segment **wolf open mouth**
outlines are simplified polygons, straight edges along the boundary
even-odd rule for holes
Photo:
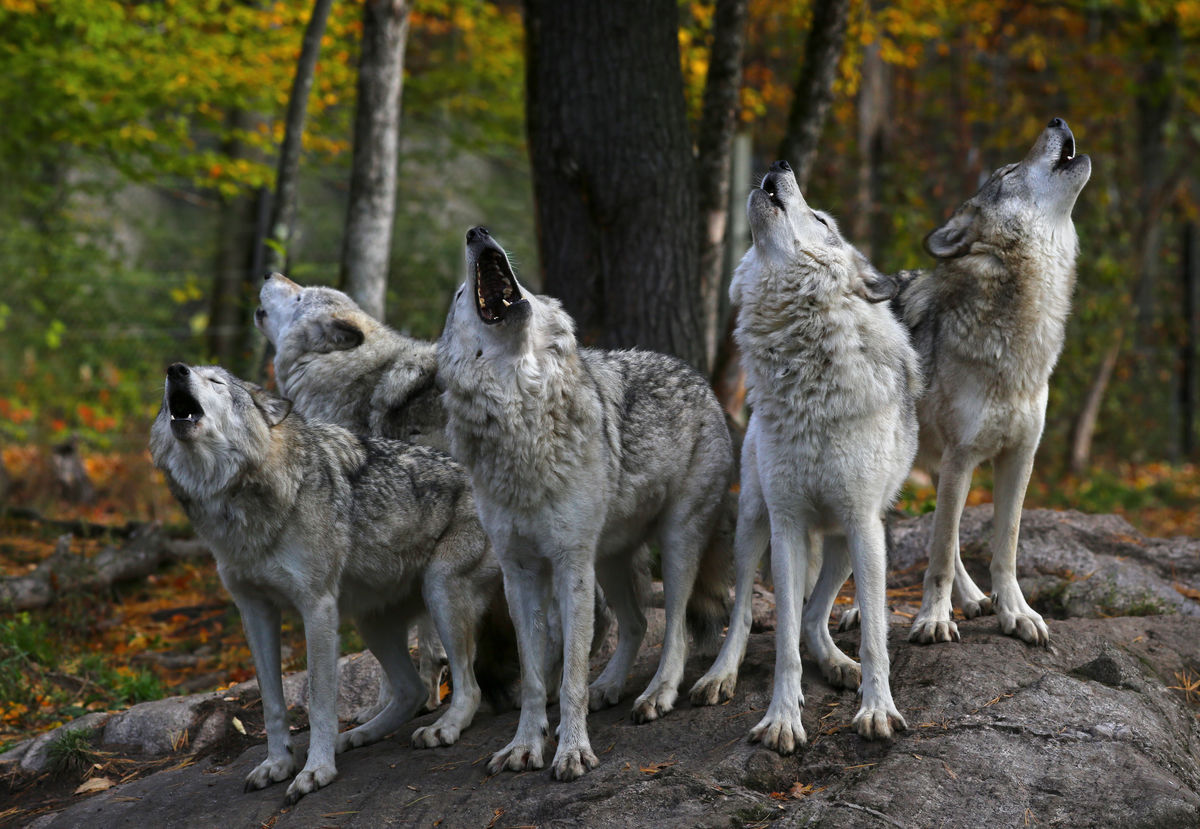
[[[204,411],[198,401],[185,386],[172,381],[169,385],[167,399],[172,431],[178,437],[189,435],[203,417]]]
[[[764,177],[761,184],[761,188],[767,195],[772,204],[784,210],[784,205],[778,194],[778,183],[774,174],[770,173]]]
[[[495,324],[503,321],[509,309],[518,303],[527,301],[522,297],[506,257],[501,250],[486,248],[479,253],[475,266],[477,312],[485,324]]]
[[[1071,165],[1075,158],[1076,148],[1074,138],[1069,132],[1065,137],[1061,146],[1059,158],[1053,166],[1054,171],[1063,169]]]

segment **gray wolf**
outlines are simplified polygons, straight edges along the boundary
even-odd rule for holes
[[[746,371],[752,413],[743,447],[739,512],[735,541],[736,593],[729,632],[715,664],[691,689],[693,703],[712,704],[732,696],[750,625],[750,594],[756,569],[769,541],[777,609],[775,681],[772,702],[749,736],[784,755],[807,742],[802,720],[800,630],[824,674],[835,687],[861,687],[862,704],[853,721],[858,732],[866,738],[887,738],[907,725],[890,696],[885,598],[886,556],[883,515],[903,484],[917,450],[916,400],[922,390],[918,361],[907,332],[887,307],[896,286],[841,237],[831,216],[808,208],[787,162],[778,161],[750,195],[746,206],[754,243],[737,268],[730,289],[731,302],[738,307],[735,335]],[[837,648],[826,625],[835,597],[852,567],[862,616],[861,667]],[[813,584],[810,569],[820,562],[820,572]]]
[[[473,670],[476,625],[501,576],[474,508],[470,487],[462,468],[437,450],[373,437],[357,437],[339,426],[307,421],[284,400],[215,367],[191,367],[178,362],[168,369],[162,405],[149,436],[152,456],[201,537],[211,546],[221,578],[239,608],[259,679],[267,731],[268,757],[246,777],[246,790],[261,788],[295,774],[280,674],[280,611],[291,606],[303,619],[308,652],[310,741],[306,764],[287,789],[289,803],[330,782],[336,774],[334,753],[381,739],[412,717],[426,697],[407,650],[406,627],[419,613],[430,612],[448,652],[454,687],[452,703],[438,721],[413,733],[412,742],[417,746],[452,745],[474,717],[481,695]],[[388,703],[371,721],[338,735],[336,703],[339,618],[353,618],[366,644],[382,664],[389,688]]]
[[[480,515],[501,564],[509,606],[517,632],[522,675],[521,712],[516,737],[490,759],[489,771],[541,769],[547,721],[543,646],[552,594],[558,605],[563,628],[559,739],[551,770],[557,779],[573,780],[598,764],[586,731],[587,710],[616,703],[646,629],[632,562],[648,537],[660,541],[667,623],[658,671],[632,708],[635,721],[652,721],[673,709],[686,655],[685,613],[694,629],[715,638],[724,616],[724,561],[719,545],[710,544],[719,506],[727,492],[732,462],[730,439],[720,407],[704,378],[676,358],[651,352],[594,350],[577,346],[572,319],[555,299],[530,293],[517,281],[503,248],[481,227],[467,232],[467,279],[455,295],[439,345],[439,372],[453,453],[471,471]],[[598,580],[618,621],[618,643],[611,661],[589,688],[587,656],[593,625],[591,594]]]
[[[1021,509],[1043,427],[1050,376],[1061,350],[1074,282],[1078,240],[1071,217],[1073,205],[1092,171],[1089,156],[1076,154],[1075,140],[1065,121],[1053,118],[1022,161],[999,168],[924,244],[938,265],[909,278],[895,303],[917,346],[929,388],[919,405],[920,449],[918,464],[937,471],[937,501],[921,610],[912,624],[910,639],[921,644],[960,639],[952,617],[951,593],[968,618],[995,611],[1002,631],[1032,644],[1048,644],[1049,631],[1042,617],[1027,604],[1016,578],[1016,553]],[[975,466],[991,458],[994,465],[994,526],[990,598],[975,585],[962,565],[957,531]]]
[[[253,322],[275,349],[275,377],[282,394],[307,418],[338,424],[357,434],[369,434],[431,446],[447,453],[449,449],[445,434],[445,416],[435,384],[437,345],[402,335],[367,314],[346,293],[324,286],[301,286],[280,273],[266,274]],[[417,620],[420,672],[427,689],[426,711],[440,706],[440,684],[447,656],[428,617]],[[387,701],[381,696],[380,703],[358,715],[363,722],[376,714]]]

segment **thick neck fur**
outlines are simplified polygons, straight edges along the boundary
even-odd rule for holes
[[[571,485],[573,467],[581,460],[580,447],[599,431],[594,407],[579,397],[596,393],[584,375],[586,368],[576,345],[572,321],[557,301],[544,297],[529,296],[534,311],[518,330],[488,331],[474,318],[458,321],[439,349],[439,376],[446,389],[442,399],[449,416],[448,428],[455,457],[471,470],[476,490],[514,509],[532,508]]]
[[[905,319],[911,327],[934,324],[938,327],[937,349],[952,349],[962,360],[983,364],[1006,383],[1035,388],[1046,383],[1061,351],[1076,279],[1075,264],[1079,242],[1069,216],[1065,221],[1037,223],[1026,222],[1003,233],[1006,243],[985,245],[978,242],[966,256],[941,261],[933,272],[920,276],[904,299]],[[932,344],[918,335],[917,341],[923,351]],[[922,353],[927,366],[936,355]]]
[[[747,370],[748,399],[755,412],[768,419],[792,421],[798,418],[811,425],[872,414],[919,390],[919,376],[911,360],[906,335],[883,303],[871,304],[850,290],[850,253],[829,247],[803,252],[787,263],[765,257],[752,248],[738,268],[731,294],[741,304],[735,336]]]

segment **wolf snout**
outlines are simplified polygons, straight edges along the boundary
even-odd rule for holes
[[[490,234],[487,228],[482,226],[476,226],[468,230],[466,234],[466,239],[467,243],[478,241],[490,236]]]
[[[1047,124],[1048,128],[1061,129],[1067,129],[1068,127],[1067,123],[1062,117],[1055,117]]]
[[[174,380],[183,380],[189,376],[190,370],[186,364],[180,362],[176,362],[168,367],[167,372],[168,378]]]
[[[769,168],[771,172],[791,172],[792,170],[789,163],[785,160],[777,160],[771,164]]]

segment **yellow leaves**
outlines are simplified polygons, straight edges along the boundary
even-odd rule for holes
[[[89,794],[104,791],[115,785],[113,781],[106,777],[94,777],[85,781],[76,788],[73,793],[77,795],[84,794]]]

